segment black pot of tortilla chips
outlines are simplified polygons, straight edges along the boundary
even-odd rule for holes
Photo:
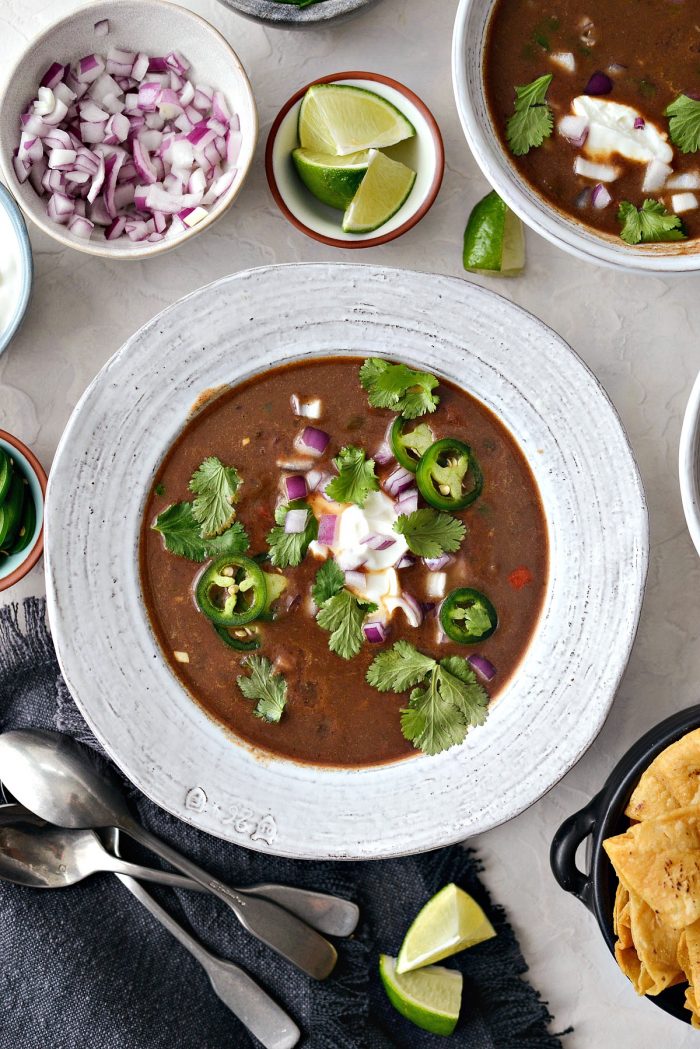
[[[560,886],[577,897],[594,914],[611,953],[636,990],[671,1015],[700,1028],[700,704],[673,715],[645,734],[618,762],[600,792],[587,805],[564,821],[553,839],[550,856],[551,868]],[[587,875],[576,866],[576,849],[588,838],[590,865]]]

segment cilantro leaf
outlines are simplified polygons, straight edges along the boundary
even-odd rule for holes
[[[152,528],[162,534],[166,549],[170,552],[197,562],[226,553],[242,554],[248,549],[249,541],[247,534],[240,522],[236,522],[222,535],[209,539],[202,538],[199,524],[194,515],[192,502],[184,502],[170,505],[153,521]]]
[[[328,559],[318,570],[312,592],[314,602],[319,607],[336,594],[344,587],[345,579],[344,574],[333,559]]]
[[[363,624],[367,615],[377,609],[376,605],[362,601],[349,591],[345,587],[324,602],[317,614],[317,621],[322,628],[330,631],[329,648],[343,659],[352,659],[360,650],[364,641]]]
[[[388,651],[377,654],[367,672],[367,682],[382,691],[402,692],[412,687],[408,706],[402,710],[401,726],[404,736],[425,753],[433,755],[462,742],[470,727],[483,724],[487,714],[488,695],[463,657],[455,656],[447,657],[439,662],[419,652],[409,642],[399,641]]]
[[[431,374],[414,370],[403,364],[394,364],[378,358],[368,358],[360,368],[360,382],[367,391],[370,405],[376,408],[388,408],[401,414],[407,418],[415,418],[427,413],[434,412],[440,400],[432,391],[438,384],[438,380]]]
[[[455,552],[459,547],[466,533],[466,526],[458,519],[447,513],[430,508],[423,508],[406,515],[400,515],[394,525],[394,530],[405,537],[410,550],[418,557],[435,558],[444,553]]]
[[[676,215],[668,213],[662,203],[653,199],[646,199],[641,209],[637,209],[634,205],[627,201],[621,201],[618,212],[618,219],[622,225],[620,237],[629,244],[679,240],[687,238],[680,217]]]
[[[275,512],[276,526],[272,528],[267,537],[267,542],[270,548],[270,560],[274,566],[282,568],[299,565],[306,555],[310,543],[317,538],[318,530],[318,523],[308,504],[305,500],[295,500],[288,504],[279,506]],[[284,523],[287,513],[291,509],[306,509],[308,513],[306,526],[302,532],[296,533],[286,533],[284,529]]]
[[[514,155],[519,156],[527,154],[531,148],[539,146],[551,135],[553,127],[553,116],[551,108],[546,102],[546,94],[553,77],[551,73],[538,78],[529,84],[515,87],[516,99],[514,105],[514,112],[507,122],[507,141]]]
[[[365,450],[351,445],[342,448],[339,454],[333,461],[339,475],[333,478],[325,488],[326,495],[334,501],[344,503],[354,503],[361,507],[365,504],[367,497],[371,491],[379,490],[379,482],[375,474],[375,463],[373,459],[367,459]]]
[[[242,675],[237,677],[237,685],[246,698],[257,701],[254,711],[255,716],[271,723],[279,722],[287,701],[287,682],[281,674],[273,672],[271,662],[265,657],[251,655],[242,660],[242,665],[250,670],[250,676]]]
[[[368,669],[366,677],[369,684],[381,691],[403,692],[419,683],[437,665],[434,659],[419,652],[407,641],[401,640],[396,642],[392,648],[377,655]]]
[[[491,630],[493,625],[487,609],[479,602],[475,602],[460,607],[454,606],[449,613],[449,618],[454,621],[460,623],[470,635],[477,638]]]
[[[684,153],[696,152],[700,147],[700,101],[691,98],[684,94],[682,94],[670,104],[665,111],[665,115],[669,116],[669,130],[671,141]]]
[[[235,468],[224,466],[218,458],[212,456],[205,459],[190,479],[189,488],[196,496],[193,505],[193,515],[200,525],[202,537],[208,538],[219,535],[232,524],[235,518],[235,512],[233,508],[241,482],[239,474]]]

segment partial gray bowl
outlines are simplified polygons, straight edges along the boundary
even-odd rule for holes
[[[319,0],[307,7],[301,8],[290,2],[283,0],[219,0],[223,5],[252,20],[282,28],[303,27],[307,25],[322,25],[343,19],[377,2],[377,0]]]

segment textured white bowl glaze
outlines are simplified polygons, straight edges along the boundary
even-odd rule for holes
[[[698,374],[690,394],[684,415],[679,447],[679,481],[684,512],[688,529],[697,552],[700,556],[700,374]]]
[[[519,813],[558,781],[594,739],[607,714],[636,633],[648,558],[647,514],[641,482],[621,424],[598,382],[560,337],[530,315],[495,294],[458,279],[372,266],[317,264],[260,268],[225,278],[180,300],[138,331],[98,374],[73,413],[56,454],[47,497],[47,582],[52,630],[65,680],[93,730],[129,778],[159,805],[203,830],[256,849],[297,857],[371,858],[426,850],[487,829]],[[504,420],[531,464],[545,505],[552,554],[545,608],[525,657],[483,727],[470,733],[464,745],[432,758],[420,755],[386,766],[347,770],[305,766],[254,751],[231,737],[192,701],[161,656],[143,607],[137,562],[138,537],[144,504],[156,468],[203,390],[238,382],[283,361],[337,354],[393,356],[443,375],[475,395]]]
[[[700,253],[697,240],[631,246],[615,236],[596,231],[559,210],[536,192],[520,175],[501,145],[493,126],[486,101],[483,74],[483,60],[486,29],[496,0],[460,0],[455,22],[452,47],[452,70],[454,91],[459,115],[468,144],[485,177],[516,214],[533,229],[554,244],[583,259],[623,270],[657,273],[682,273],[700,269]]]
[[[258,131],[257,115],[251,87],[244,69],[236,54],[221,34],[202,18],[179,5],[162,0],[103,0],[79,8],[45,30],[32,42],[8,77],[0,102],[0,168],[4,179],[26,215],[44,231],[65,246],[106,258],[141,259],[155,256],[176,247],[208,227],[227,211],[240,191],[252,162]],[[168,237],[156,243],[132,242],[125,237],[110,242],[95,235],[89,240],[79,238],[48,218],[45,199],[38,196],[28,181],[20,185],[11,160],[19,142],[20,117],[34,98],[43,75],[53,61],[72,62],[91,52],[104,53],[112,47],[158,55],[179,49],[192,66],[190,76],[221,90],[233,112],[239,116],[242,138],[236,178],[202,221],[178,236]],[[96,36],[95,22],[109,19],[110,30],[107,36]]]

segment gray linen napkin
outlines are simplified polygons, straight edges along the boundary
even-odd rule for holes
[[[230,912],[211,896],[160,889],[153,894],[209,948],[241,964],[277,998],[302,1028],[304,1049],[555,1049],[561,1049],[561,1041],[546,1029],[551,1017],[536,991],[521,978],[527,968],[502,908],[493,904],[479,879],[480,864],[473,853],[456,846],[417,857],[362,863],[299,862],[262,856],[201,833],[160,810],[128,784],[129,799],[142,823],[224,881],[242,885],[276,880],[355,898],[362,910],[362,921],[355,939],[339,942],[339,964],[332,978],[320,984],[309,980],[239,927]],[[62,891],[36,890],[0,883],[0,1049],[257,1049],[258,1044],[213,994],[201,968],[111,875],[101,875]],[[377,977],[378,952],[397,953],[408,921],[435,891],[452,880],[481,902],[497,930],[497,937],[455,957],[451,962],[465,977],[463,1014],[455,1034],[447,1040],[423,1032],[392,1011]],[[0,730],[30,726],[59,729],[100,750],[60,677],[41,599],[29,599],[20,610],[16,604],[0,610]],[[129,857],[154,865],[156,858],[133,847]]]

